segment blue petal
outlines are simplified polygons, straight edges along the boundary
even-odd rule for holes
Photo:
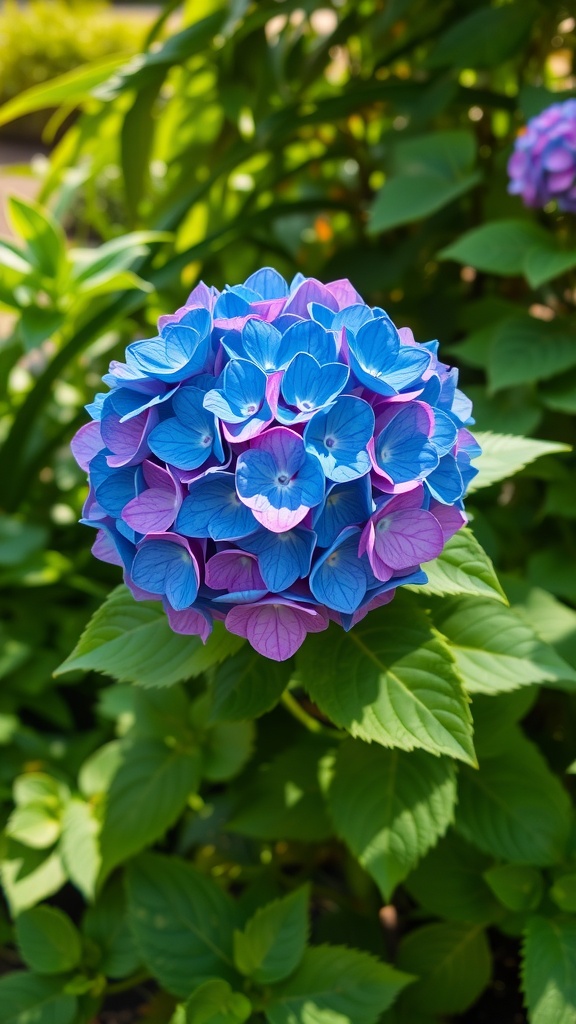
[[[325,474],[328,478],[338,483],[343,483],[362,476],[370,470],[370,461],[366,448],[374,429],[374,413],[370,405],[363,400],[352,396],[340,396],[327,412],[318,412],[309,422],[304,433],[304,440],[308,451],[314,453],[320,461]]]
[[[416,404],[404,405],[378,436],[375,443],[376,462],[396,484],[404,483],[420,478],[422,474],[431,472],[438,465],[439,457],[436,449],[422,429],[422,407]]]
[[[166,596],[171,606],[177,611],[184,610],[194,604],[198,591],[198,581],[194,562],[189,552],[181,545],[167,541],[150,541],[144,542],[135,555],[130,575],[137,586],[151,593]]]
[[[335,331],[345,327],[355,335],[365,323],[373,319],[373,313],[369,306],[362,304],[354,304],[341,310],[335,314],[331,328]]]
[[[245,316],[250,310],[250,301],[232,290],[222,292],[216,302],[213,313],[215,319],[230,319]]]
[[[257,366],[245,359],[232,359],[226,366],[222,375],[220,391],[210,391],[204,398],[204,406],[226,422],[238,423],[250,418],[256,414],[264,401],[266,389],[266,374]],[[227,419],[225,412],[226,406],[231,410],[228,415],[234,418]]]
[[[266,372],[274,371],[278,366],[278,355],[282,336],[277,328],[266,322],[250,318],[243,328],[242,333],[242,343],[244,351],[248,357]]]
[[[441,459],[437,468],[427,476],[425,482],[433,497],[444,504],[452,505],[461,498],[464,492],[464,483],[456,461],[451,455],[446,455]]]
[[[268,267],[260,269],[245,280],[245,286],[260,295],[262,299],[267,300],[286,297],[288,294],[288,285],[284,278],[273,268]]]
[[[319,323],[313,320],[302,320],[289,327],[282,337],[280,348],[280,361],[278,365],[284,367],[299,353],[307,353],[313,356],[322,364],[335,361],[337,357],[336,343],[333,333],[325,330]]]
[[[98,503],[112,518],[120,518],[124,506],[138,494],[138,480],[141,475],[134,467],[114,470],[95,489],[95,495]]]
[[[367,577],[364,565],[358,554],[360,530],[355,527],[343,532],[334,543],[321,557],[316,563],[310,575],[310,588],[317,600],[336,611],[344,613],[353,613],[360,605],[367,591]]]
[[[240,500],[236,492],[234,475],[230,473],[218,472],[208,474],[190,485],[189,494],[182,504],[174,529],[187,537],[205,538],[210,537],[217,541],[233,541],[245,537],[258,529],[258,524],[251,512]]]
[[[299,353],[293,359],[286,370],[282,382],[282,394],[288,405],[294,406],[302,412],[308,412],[321,408],[335,399],[347,383],[349,372],[348,367],[338,362],[322,365],[312,356],[305,353]]]
[[[320,303],[312,302],[309,308],[311,318],[321,324],[324,328],[328,330],[332,329],[332,325],[336,314],[332,309]]]
[[[213,597],[212,600],[218,604],[248,604],[257,602],[268,594],[268,590],[247,590],[245,591],[230,592]]]
[[[385,374],[386,380],[398,392],[407,387],[415,384],[430,364],[430,355],[426,350],[409,346],[401,346],[392,369]]]
[[[357,480],[345,484],[333,485],[329,491],[323,505],[316,512],[314,519],[313,526],[317,535],[319,547],[329,547],[344,529],[352,525],[363,526],[371,514],[373,505],[371,493],[370,476],[366,475]]]
[[[309,573],[312,555],[316,541],[315,533],[301,527],[297,527],[283,533],[276,533],[263,529],[244,540],[242,546],[245,550],[258,556],[258,568],[266,586],[270,591],[278,593],[288,588],[298,579],[306,577]]]
[[[202,429],[201,424],[197,430],[184,426],[177,418],[170,418],[156,426],[148,438],[149,447],[156,456],[171,465],[183,470],[192,470],[198,468],[204,464],[211,454],[217,430],[213,423],[211,428]]]
[[[447,454],[453,446],[457,437],[457,431],[456,426],[451,418],[445,413],[438,409],[434,409],[434,431],[431,437],[431,441],[440,455]]]

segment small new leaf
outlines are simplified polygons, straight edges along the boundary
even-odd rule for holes
[[[286,897],[276,900],[257,910],[242,932],[236,931],[234,937],[234,958],[236,966],[245,975],[264,985],[273,984],[285,978],[294,971],[302,959],[308,934],[308,914],[309,886],[303,886]]]
[[[23,958],[30,968],[39,974],[57,974],[72,970],[79,963],[81,956],[81,942],[79,934],[71,920],[59,909],[48,906],[39,906],[25,911],[17,917],[15,926],[17,942]]]

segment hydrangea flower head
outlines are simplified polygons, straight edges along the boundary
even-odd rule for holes
[[[525,206],[541,208],[554,199],[560,210],[576,213],[576,99],[570,99],[560,103],[555,103],[528,121],[526,128],[516,139],[514,150],[508,164],[509,181],[508,192],[521,195]]]
[[[448,539],[466,522],[462,498],[476,470],[470,463],[481,451],[467,428],[472,422],[470,401],[457,389],[457,372],[438,360],[436,342],[417,343],[408,328],[397,329],[383,309],[368,307],[347,279],[326,284],[298,275],[290,285],[270,267],[221,292],[200,283],[179,311],[160,318],[157,337],[129,344],[124,362],[113,361],[104,380],[110,390],[87,407],[93,420],[80,428],[71,445],[77,461],[87,471],[90,486],[82,521],[97,529],[94,556],[119,566],[136,600],[161,600],[173,631],[207,638],[216,619],[267,657],[284,661],[300,647],[308,632],[325,631],[331,620],[348,630],[372,610],[390,601],[399,585],[427,582],[420,565],[437,557]]]

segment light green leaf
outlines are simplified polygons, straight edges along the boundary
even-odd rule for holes
[[[329,805],[338,833],[377,883],[385,900],[389,902],[397,885],[413,870],[420,859],[445,832],[453,818],[456,795],[456,779],[454,762],[446,758],[436,758],[419,750],[407,753],[349,740],[341,746],[336,757],[334,772],[329,791]]]
[[[39,271],[49,277],[56,277],[65,259],[66,239],[62,228],[49,212],[36,203],[13,196],[8,201],[8,216],[14,233],[24,239],[26,246],[26,255]]]
[[[80,936],[76,928],[67,915],[57,908],[48,906],[39,906],[25,911],[17,917],[15,925],[16,937],[23,958],[30,968],[40,974],[60,974],[71,970],[79,964],[82,952]]]
[[[131,927],[144,962],[156,979],[171,993],[186,998],[195,987],[195,979],[213,975],[233,980],[232,945],[233,930],[236,924],[234,904],[212,879],[204,876],[193,866],[175,858],[148,854],[137,859],[128,869],[128,898]]]
[[[52,846],[60,836],[61,826],[60,814],[42,803],[32,803],[25,806],[16,807],[10,816],[6,828],[7,835],[13,839],[27,846],[37,849],[45,849]]]
[[[303,886],[284,898],[278,899],[258,909],[242,931],[236,931],[234,935],[234,961],[241,973],[263,985],[275,984],[289,975],[298,967],[304,953],[308,932],[308,905],[310,893],[309,886]]]
[[[219,663],[242,646],[244,640],[227,632],[221,623],[215,623],[214,630],[206,645],[197,637],[174,634],[159,602],[136,602],[126,587],[120,586],[114,590],[90,621],[73,652],[57,670],[56,676],[74,670],[101,671],[121,681],[137,682],[145,686],[169,686],[191,676],[199,675],[209,667]]]
[[[491,346],[488,359],[488,375],[489,389],[493,393],[505,388],[535,381],[546,380],[576,366],[576,340],[572,331],[527,316],[523,318],[513,317],[502,322],[494,331],[494,340]]]
[[[63,993],[61,981],[37,976],[31,973],[18,971],[0,978],[0,1005],[2,1009],[2,1024],[72,1024],[77,1008],[77,1000],[75,996]]]
[[[548,236],[546,231],[528,221],[518,220],[503,220],[485,224],[469,231],[437,254],[440,259],[452,259],[462,264],[471,266],[478,270],[505,276],[516,275],[522,273],[527,249],[539,243],[546,244]]]
[[[568,796],[558,780],[552,773],[537,748],[520,734],[511,730],[506,750],[483,761],[478,772],[464,768],[459,776],[458,801],[456,813],[456,828],[466,839],[497,859],[543,867],[562,861],[567,842],[570,825],[570,804]]]
[[[576,690],[576,671],[556,653],[554,649],[539,638],[527,623],[517,616],[512,609],[482,598],[461,598],[437,603],[434,612],[434,620],[437,627],[449,642],[466,689],[472,693],[496,694],[513,690],[529,684],[543,682],[571,691]]]
[[[59,848],[64,866],[70,880],[88,901],[95,897],[96,884],[101,866],[101,859],[98,840],[100,822],[95,816],[93,806],[75,797],[68,804],[63,815],[62,832]]]
[[[55,851],[47,855],[45,851],[34,850],[14,842],[10,842],[4,856],[1,866],[2,885],[12,914],[17,914],[59,891],[68,881],[59,852]]]
[[[487,432],[475,432],[475,436],[482,448],[482,454],[476,463],[479,473],[468,488],[470,493],[499,481],[510,478],[530,463],[543,456],[570,451],[570,446],[562,443],[526,438],[513,435],[504,435]]]
[[[503,912],[483,878],[483,871],[489,867],[491,861],[473,846],[467,843],[451,830],[447,836],[439,842],[409,876],[405,884],[409,892],[426,911],[435,916],[451,920],[483,924],[493,923],[503,916]]]
[[[96,904],[88,908],[82,920],[82,932],[99,947],[101,957],[98,963],[98,970],[110,978],[124,978],[134,973],[141,965],[141,960],[129,927],[126,900],[124,890],[123,879],[118,873],[110,880],[99,894]]]
[[[490,980],[491,972],[491,955],[484,931],[481,926],[463,922],[443,922],[424,926],[411,932],[401,943],[398,954],[398,964],[401,969],[416,975],[420,978],[402,997],[400,1004],[401,1009],[453,1015],[463,1013],[476,1001]]]
[[[212,979],[203,983],[186,1002],[184,1009],[184,1024],[245,1024],[252,1012],[252,1006],[248,999],[243,994],[233,991],[231,987],[226,981],[219,979]]]
[[[127,55],[117,55],[101,61],[90,62],[45,83],[33,87],[21,93],[0,107],[0,126],[34,111],[62,105],[78,104],[88,96],[93,88],[105,81],[120,67],[127,62]]]
[[[289,681],[291,670],[289,662],[264,661],[248,644],[235,655],[216,668],[210,683],[210,696],[211,702],[210,717],[212,721],[224,720],[233,721],[258,717],[271,709],[276,705]]]
[[[465,528],[458,531],[446,544],[440,556],[432,561],[421,565],[428,577],[428,583],[406,588],[418,593],[446,596],[459,595],[482,596],[492,598],[499,602],[508,603],[490,559],[471,531]]]
[[[413,222],[434,213],[468,191],[480,181],[480,173],[470,173],[456,180],[450,180],[440,175],[429,172],[413,176],[404,176],[388,180],[376,197],[370,211],[369,233],[374,234],[389,230],[402,224]]]
[[[78,284],[85,283],[105,272],[120,272],[129,269],[135,260],[148,254],[150,244],[168,241],[173,237],[170,233],[150,230],[145,230],[125,234],[107,241],[96,248],[74,248],[70,253],[73,280]]]
[[[321,794],[320,779],[323,759],[332,748],[328,741],[314,737],[306,737],[263,766],[255,777],[241,786],[238,804],[230,825],[233,830],[245,835],[272,840],[286,840],[319,841],[333,835],[333,829]]]
[[[288,981],[276,988],[265,1010],[266,1019],[271,1024],[376,1024],[380,1016],[391,1004],[400,991],[413,979],[409,976],[378,960],[370,954],[339,946],[326,946],[309,947],[300,966]]]
[[[576,873],[572,873],[559,876],[555,881],[550,890],[550,896],[556,904],[562,911],[570,913],[576,913]]]
[[[298,653],[297,661],[302,683],[318,706],[338,725],[360,739],[406,750],[421,748],[435,754],[445,754],[474,764],[470,712],[449,648],[433,630],[426,615],[409,600],[408,595],[396,596],[394,604],[373,613],[347,633],[333,626],[327,634],[311,634]]]
[[[536,909],[540,902],[544,891],[542,875],[537,869],[528,865],[516,864],[503,864],[491,868],[485,871],[483,877],[494,894],[505,907],[514,912],[522,912]]]
[[[576,1024],[576,921],[564,919],[555,920],[534,916],[528,922],[524,939],[522,978],[523,989],[530,1016],[530,1024]]]
[[[182,752],[155,740],[138,740],[124,748],[122,763],[113,778],[105,809],[100,842],[103,876],[108,875],[112,869],[161,837],[183,811],[189,796],[197,791],[200,781],[200,756],[198,751]]]
[[[114,740],[100,747],[83,763],[78,776],[78,785],[81,792],[87,798],[106,793],[110,786],[113,778],[122,763],[123,758],[122,745],[119,740]]]

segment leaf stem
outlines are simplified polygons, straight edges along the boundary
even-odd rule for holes
[[[113,995],[128,991],[149,980],[151,976],[149,972],[145,970],[141,970],[127,978],[120,981],[108,984],[106,988],[106,995]]]
[[[346,734],[336,729],[326,726],[307,712],[291,693],[286,689],[281,698],[282,703],[288,712],[306,728],[309,732],[319,735],[329,736],[334,739],[343,738]]]

